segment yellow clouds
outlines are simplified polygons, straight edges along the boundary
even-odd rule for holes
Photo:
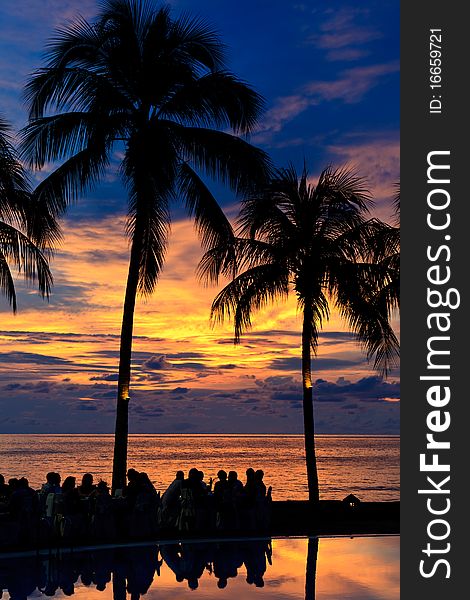
[[[201,286],[194,274],[202,252],[190,220],[179,220],[173,224],[165,266],[155,292],[151,297],[138,299],[135,313],[133,371],[134,385],[142,389],[191,384],[191,388],[235,389],[255,386],[254,378],[291,374],[298,378],[301,322],[293,295],[288,302],[276,303],[253,316],[254,329],[246,334],[240,346],[233,346],[233,324],[229,322],[212,327],[209,320],[211,304],[219,288]],[[27,332],[20,341],[18,336],[0,343],[0,349],[46,355],[54,358],[55,375],[49,376],[59,381],[65,375],[77,383],[86,383],[90,377],[112,381],[117,369],[122,308],[128,268],[129,251],[124,218],[110,217],[94,222],[65,223],[64,241],[52,264],[55,282],[50,304],[43,304],[35,295],[21,294],[18,317],[5,314],[8,324],[4,329]],[[334,376],[347,374],[354,379],[369,373],[359,349],[350,336],[345,334],[337,316],[334,312],[320,341],[318,365],[313,365],[318,377],[327,369]],[[40,332],[49,333],[48,339],[37,339],[34,334]]]

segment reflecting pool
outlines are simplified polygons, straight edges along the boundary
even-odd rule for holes
[[[149,600],[176,600],[190,596],[194,600],[218,599],[223,600],[237,600],[255,598],[259,600],[335,600],[339,598],[349,600],[399,600],[399,536],[381,537],[274,539],[209,542],[171,543],[149,546],[121,547],[88,551],[58,552],[24,558],[0,556],[0,598],[15,600],[52,597],[62,598],[69,596],[93,600],[136,600],[144,597]]]

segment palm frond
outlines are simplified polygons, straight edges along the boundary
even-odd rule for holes
[[[13,265],[24,278],[28,281],[37,282],[38,287],[42,296],[48,298],[50,293],[53,280],[50,271],[47,258],[35,244],[19,230],[7,224],[0,221],[0,253],[1,261],[0,273],[1,289],[11,304],[15,312],[16,310],[16,299],[13,282],[9,265]]]
[[[211,309],[211,321],[216,322],[222,322],[227,318],[234,317],[235,331],[234,341],[238,344],[244,331],[251,328],[251,316],[253,312],[259,310],[271,302],[287,297],[289,292],[289,273],[279,264],[263,264],[252,268],[239,275],[220,292],[214,300]]]
[[[264,109],[264,99],[247,84],[239,80],[232,73],[221,71],[208,73],[180,88],[163,105],[158,111],[163,118],[171,118],[184,125],[200,127],[216,127],[222,129],[229,127],[236,133],[246,134],[253,130]]]
[[[213,179],[218,180],[228,185],[240,195],[251,191],[253,187],[265,181],[269,174],[270,166],[270,161],[266,153],[235,136],[222,132],[205,128],[181,127],[178,132],[184,158],[197,169],[205,173]]]
[[[397,305],[396,289],[393,282],[390,271],[381,264],[363,264],[345,263],[336,273],[335,289],[336,307],[366,351],[368,359],[374,358],[374,366],[385,375],[398,364],[399,352],[399,342],[390,324],[390,320],[394,309]]]
[[[202,180],[192,168],[185,162],[180,166],[178,188],[184,199],[185,199],[186,207],[190,216],[194,218],[195,226],[201,241],[202,247],[207,250],[212,247],[228,246],[233,245],[234,235],[232,227],[228,219],[212,194]]]
[[[84,150],[87,146],[95,124],[93,118],[86,112],[70,112],[36,119],[28,124],[21,132],[21,154],[27,159],[32,167],[41,168],[48,162],[55,162]]]

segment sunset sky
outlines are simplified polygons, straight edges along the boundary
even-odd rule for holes
[[[313,179],[327,164],[355,166],[367,178],[376,201],[375,215],[390,220],[394,187],[399,178],[399,1],[358,1],[354,2],[267,0],[224,2],[217,0],[172,0],[174,15],[189,9],[210,21],[219,31],[228,48],[232,72],[253,85],[267,100],[267,111],[251,141],[268,152],[279,167],[291,161],[300,169],[305,159]],[[300,372],[300,323],[294,300],[272,306],[254,317],[254,328],[237,348],[233,345],[231,323],[210,328],[209,307],[218,289],[201,287],[194,275],[201,251],[191,224],[175,205],[170,246],[165,269],[154,296],[138,302],[136,311],[130,420],[131,432],[272,432],[301,433],[302,427]],[[19,283],[19,313],[13,316],[5,300],[0,298],[0,432],[109,432],[113,431],[120,324],[129,250],[124,234],[126,196],[116,172],[111,168],[102,184],[70,210],[63,223],[64,239],[53,260],[54,289],[49,304],[42,301],[35,291]],[[318,433],[399,433],[399,373],[381,381],[335,313],[321,335],[318,358],[313,362]],[[54,28],[79,13],[88,18],[95,16],[99,2],[91,0],[2,0],[0,7],[0,111],[18,131],[25,123],[26,115],[21,98],[23,84],[31,72],[42,65],[41,53]],[[231,218],[237,214],[237,202],[230,192],[215,185],[217,196]]]

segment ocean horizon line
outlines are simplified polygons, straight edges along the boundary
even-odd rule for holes
[[[201,433],[183,433],[167,432],[165,433],[129,433],[129,437],[149,437],[153,436],[157,437],[195,437],[202,436],[207,437],[209,436],[216,437],[303,437],[303,433],[217,433],[213,432]],[[114,437],[114,433],[105,432],[85,433],[63,431],[65,432],[44,432],[40,433],[22,432],[0,432],[0,436],[12,436],[16,435],[29,436],[67,436],[94,437],[99,436]],[[401,434],[374,433],[372,434],[366,433],[318,433],[315,437],[353,437],[360,438],[371,437],[380,438],[399,438]]]

